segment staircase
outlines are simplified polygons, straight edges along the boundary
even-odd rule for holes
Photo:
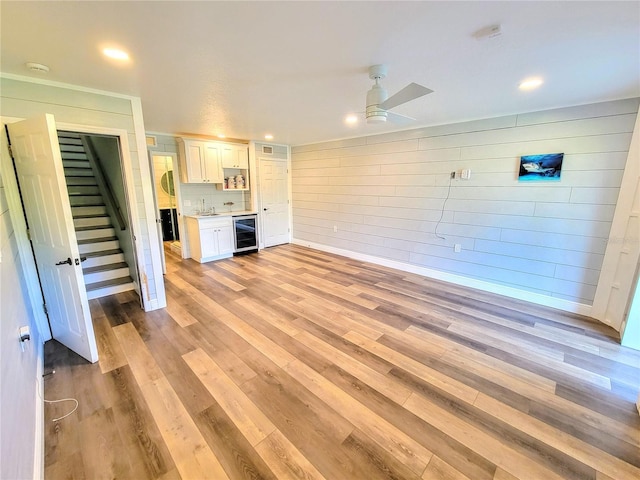
[[[80,255],[87,258],[82,263],[84,279],[88,300],[134,289],[135,287],[130,271],[121,248],[93,171],[79,133],[58,131],[58,136],[74,224]]]

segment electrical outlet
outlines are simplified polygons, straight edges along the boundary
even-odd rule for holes
[[[454,244],[454,252],[456,253],[460,253],[461,251],[461,244]]]
[[[333,228],[334,233],[337,233],[338,229],[336,225],[334,225]]]

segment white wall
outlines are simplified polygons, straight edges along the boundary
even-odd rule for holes
[[[57,123],[126,130],[128,134],[128,151],[131,161],[136,205],[129,205],[136,210],[137,223],[134,227],[138,248],[142,253],[143,261],[138,264],[140,274],[141,290],[147,309],[162,307],[166,304],[160,256],[152,199],[149,195],[151,181],[146,150],[139,152],[139,146],[145,142],[137,136],[145,134],[139,131],[142,120],[137,99],[115,96],[104,93],[83,91],[70,87],[52,84],[35,83],[5,76],[0,78],[0,98],[3,116],[26,118],[47,113],[54,114]]]
[[[639,103],[638,98],[419,129],[292,148],[293,232],[296,242],[381,259],[460,283],[491,285],[510,293],[522,291],[521,297],[575,311],[593,301]],[[518,183],[518,171],[520,155],[563,152],[565,154],[560,183]],[[471,179],[450,181],[449,172],[472,169]],[[454,252],[454,244],[461,244],[461,253]]]
[[[8,208],[3,180],[0,175],[0,479],[25,479],[38,477],[41,472],[34,473],[34,467],[41,466],[41,459],[33,457],[41,454],[42,431],[35,431],[43,426],[35,420],[41,415],[42,402],[37,401],[36,384],[42,373],[43,358],[42,339],[38,332],[27,296],[15,235]],[[17,338],[20,326],[29,326],[33,338],[25,344],[24,353]]]
[[[92,136],[91,140],[101,164],[105,176],[110,185],[113,194],[120,207],[121,211],[126,223],[125,229],[121,230],[114,211],[108,202],[104,199],[114,229],[126,262],[129,267],[131,276],[133,280],[138,286],[139,292],[139,280],[137,273],[134,247],[131,232],[130,218],[127,214],[127,205],[128,201],[120,154],[120,145],[116,138],[103,136]]]

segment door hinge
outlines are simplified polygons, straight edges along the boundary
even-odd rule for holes
[[[27,237],[29,241],[33,240],[31,238],[30,230],[28,229],[27,228],[26,233]]]
[[[12,159],[13,158],[14,158],[11,144],[9,144],[7,145],[9,153]]]
[[[49,316],[48,315],[48,311],[46,303],[43,303],[43,308],[45,315]]]

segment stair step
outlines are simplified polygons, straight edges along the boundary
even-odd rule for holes
[[[76,232],[99,231],[105,232],[108,229],[113,229],[112,223],[102,223],[98,224],[91,224],[80,226],[76,226],[75,229]],[[110,217],[94,217],[100,219],[104,222],[105,219],[110,222]],[[83,220],[91,220],[91,218],[87,219],[80,219]],[[114,229],[113,235],[115,235],[115,231]]]
[[[86,240],[92,240],[104,238],[108,237],[111,238],[115,237],[115,229],[109,225],[108,227],[104,227],[85,229],[76,230],[76,237],[79,243]]]
[[[98,265],[90,267],[86,267],[83,262],[83,275],[93,274],[95,273],[118,269],[126,268],[128,269],[127,263],[123,261],[119,262],[114,262],[114,263]],[[93,281],[89,283],[94,283]]]
[[[87,159],[71,159],[63,155],[62,159],[63,161],[63,166],[65,169],[70,168],[78,168],[91,169],[91,165]]]
[[[70,138],[58,136],[58,140],[61,150],[66,148],[68,146],[75,146],[82,145],[82,142],[80,138]]]
[[[99,237],[88,240],[78,240],[78,245],[84,245],[92,243],[97,243],[114,241],[118,241],[117,237],[115,236],[109,236],[105,237]]]
[[[94,216],[86,217],[74,218],[74,227],[76,231],[93,228],[97,228],[111,226],[111,220],[109,216],[105,215],[103,216]]]
[[[62,150],[61,152],[61,156],[63,161],[72,161],[89,162],[88,156],[83,152],[70,152]]]
[[[85,176],[79,177],[67,176],[65,178],[67,186],[90,185],[98,185],[94,177],[89,177]]]
[[[122,262],[123,263],[98,267],[95,271],[87,272],[83,269],[83,275],[85,280],[85,284],[93,284],[123,278],[128,278],[130,282],[131,280],[129,268],[126,263]]]
[[[86,256],[86,260],[82,263],[83,269],[87,268],[91,268],[104,265],[116,264],[125,261],[123,252],[119,249],[114,249],[112,250],[100,251],[87,253],[83,256]]]
[[[86,177],[89,176],[93,177],[93,173],[92,169],[88,168],[64,168],[64,173],[65,177],[73,176],[77,177],[84,176]]]
[[[100,195],[100,191],[97,185],[67,185],[67,189],[69,196],[78,195]]]
[[[135,289],[135,285],[130,277],[126,278],[118,279],[92,284],[86,284],[87,296],[89,300],[98,298]]]
[[[62,130],[58,130],[57,133],[59,138],[80,139],[80,132]]]
[[[81,143],[80,145],[76,144],[71,144],[67,143],[65,144],[64,145],[64,149],[62,149],[63,151],[70,152],[80,152],[84,153],[84,147]]]
[[[108,237],[106,238],[99,238],[86,240],[82,240],[78,241],[79,253],[84,254],[108,250],[120,249],[119,244],[117,237]]]
[[[106,206],[102,205],[98,206],[72,206],[72,214],[73,218],[85,218],[90,217],[107,215]]]
[[[70,203],[72,208],[80,206],[100,206],[105,205],[101,195],[96,195],[72,196],[69,197]]]

